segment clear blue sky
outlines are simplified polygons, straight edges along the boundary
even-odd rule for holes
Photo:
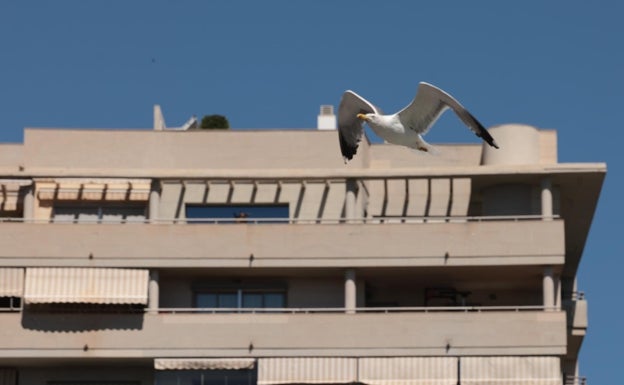
[[[622,218],[623,129],[621,116],[624,105],[624,1],[549,1],[496,2],[484,1],[418,2],[414,1],[156,1],[3,1],[0,5],[0,142],[22,142],[23,127],[147,128],[152,126],[152,105],[161,104],[169,127],[181,124],[192,115],[225,114],[234,128],[313,128],[320,104],[338,104],[341,93],[349,87],[390,112],[403,106],[412,98],[419,80],[429,81],[451,92],[487,126],[515,121],[558,130],[560,162],[607,162],[609,170],[581,266],[578,288],[587,292],[590,308],[590,327],[581,353],[581,371],[592,384],[611,383],[620,376],[624,307],[619,303],[624,263],[623,241],[616,225]],[[471,141],[477,140],[449,113],[427,137],[430,142]]]

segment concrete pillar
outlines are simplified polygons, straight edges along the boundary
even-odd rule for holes
[[[557,310],[561,310],[562,302],[562,281],[560,276],[557,276],[555,280],[555,288],[556,286],[555,292],[555,296],[554,303],[555,307]]]
[[[24,197],[23,204],[23,218],[25,222],[31,222],[34,218],[34,186],[32,186],[28,191]]]
[[[542,178],[541,183],[541,214],[543,220],[552,220],[553,214],[553,204],[552,185],[550,177],[547,176]]]
[[[160,195],[160,191],[159,187],[156,182],[153,182],[151,190],[149,196],[149,213],[148,218],[151,224],[157,223],[159,217]]]
[[[148,312],[151,314],[155,314],[158,312],[159,304],[159,271],[153,269],[149,272],[148,295]]]
[[[548,266],[544,268],[543,275],[543,306],[548,310],[552,310],[555,305],[555,290],[553,270],[552,266]]]
[[[357,180],[355,179],[347,179],[346,182],[345,212],[345,216],[348,223],[350,222],[352,223],[356,218],[356,214]]]
[[[345,292],[344,290],[345,298],[345,312],[349,314],[355,313],[357,304],[356,274],[354,269],[349,269],[345,271]]]

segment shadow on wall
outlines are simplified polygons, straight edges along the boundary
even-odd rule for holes
[[[60,309],[50,309],[54,306],[49,305],[45,306],[41,305],[35,306],[30,305],[24,308],[22,315],[22,327],[26,329],[53,332],[75,332],[105,330],[141,330],[143,327],[144,317],[144,313],[123,307],[109,306],[105,311],[93,309],[86,311],[73,311],[64,307]]]

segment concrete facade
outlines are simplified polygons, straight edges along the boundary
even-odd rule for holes
[[[578,354],[587,326],[587,303],[576,287],[576,274],[606,170],[603,163],[557,163],[556,132],[522,125],[505,125],[490,129],[502,149],[463,144],[439,146],[441,155],[418,154],[405,148],[363,141],[354,160],[346,165],[341,161],[336,131],[182,131],[26,129],[22,145],[0,145],[0,384],[148,384],[236,382],[265,385],[289,383],[450,384],[505,383],[568,384],[578,380]],[[144,290],[144,295],[131,297],[117,269],[140,269],[142,280],[129,283]],[[90,283],[87,273],[109,274],[110,285]],[[68,269],[85,282],[83,287],[62,277]],[[154,363],[164,359],[180,360],[165,371]],[[41,290],[32,293],[35,278]]]

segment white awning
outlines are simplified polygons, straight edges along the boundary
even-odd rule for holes
[[[255,358],[158,358],[154,360],[154,368],[157,370],[238,370],[253,369],[255,366]]]
[[[36,181],[36,185],[37,197],[41,200],[107,200],[118,201],[122,200],[141,201],[148,201],[151,185],[151,179],[132,179],[78,178],[57,178],[52,180],[40,180]]]
[[[458,377],[457,358],[453,357],[390,357],[386,358],[378,357],[372,358],[360,358],[359,363],[358,381],[370,385],[456,385]]]
[[[24,289],[24,268],[0,268],[0,297],[21,297],[23,293]]]
[[[357,358],[325,357],[305,357],[303,358],[262,358],[258,359],[258,385],[291,384],[295,383],[304,384],[326,384],[351,383],[357,381]]]
[[[24,299],[26,304],[59,303],[127,304],[147,305],[147,296],[149,271],[145,269],[86,268],[26,268]]]
[[[541,356],[501,356],[499,357],[461,357],[461,383],[465,385],[490,385],[499,384],[512,385],[562,385],[562,375],[559,357]]]

